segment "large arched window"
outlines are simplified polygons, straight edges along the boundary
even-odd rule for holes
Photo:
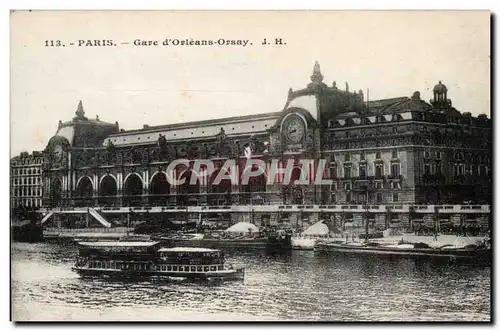
[[[216,185],[215,181],[221,170],[217,168],[212,174],[209,181],[209,190],[208,203],[211,205],[227,205],[231,204],[231,200],[232,184],[230,179],[226,178],[221,180]],[[223,170],[228,174],[227,170]]]
[[[80,197],[86,197],[84,198],[92,197],[93,187],[91,180],[87,177],[82,177],[78,183],[77,190],[77,195]]]
[[[105,206],[113,206],[116,201],[117,189],[117,185],[116,181],[112,176],[108,175],[106,175],[106,176],[102,178],[99,188],[99,204]]]
[[[170,190],[170,185],[164,172],[157,172],[152,178],[151,180],[149,194],[150,194],[149,198],[149,202],[151,205],[160,206],[167,205],[168,197]]]
[[[127,206],[141,206],[141,200],[143,188],[143,184],[141,179],[139,175],[134,173],[127,177],[124,186],[123,194],[124,204]]]
[[[75,200],[75,204],[78,206],[88,206],[92,205],[93,185],[89,177],[86,176],[81,178],[78,182],[77,186],[76,191],[77,196]]]
[[[199,180],[194,172],[189,169],[187,169],[180,174],[179,179],[180,180],[184,179],[185,181],[183,184],[178,186],[177,191],[177,200],[180,205],[198,205],[198,197],[200,190],[200,184]],[[194,175],[195,179],[194,184],[191,184],[191,179]]]
[[[249,177],[248,184],[239,186],[242,193],[241,198],[241,204],[264,204],[266,199],[265,195],[267,179],[264,173],[256,177]],[[245,171],[250,171],[250,168],[247,168],[243,173],[241,178],[245,178]],[[252,170],[253,171],[257,170],[258,165],[254,164]]]
[[[301,204],[303,203],[303,199],[304,191],[305,186],[296,184],[296,182],[302,180],[301,175],[302,177],[302,169],[298,167],[294,167],[291,174],[290,181],[287,192],[288,193],[287,200],[288,201],[293,204]]]

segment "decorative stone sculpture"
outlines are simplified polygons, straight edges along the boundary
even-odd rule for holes
[[[227,137],[224,128],[221,127],[220,132],[216,135],[217,147],[217,153],[219,156],[231,152],[231,150],[227,143]]]
[[[159,132],[159,137],[157,143],[158,146],[164,148],[166,147],[167,143],[166,137],[160,133]]]

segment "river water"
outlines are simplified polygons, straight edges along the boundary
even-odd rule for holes
[[[239,320],[361,321],[490,321],[490,288],[491,266],[482,264],[396,257],[322,256],[310,251],[295,251],[283,254],[271,254],[261,251],[234,251],[226,253],[227,261],[246,265],[246,276],[244,281],[208,283],[162,280],[136,282],[81,278],[71,270],[76,254],[75,247],[46,243],[12,243],[12,312],[14,320],[131,321],[235,321]]]

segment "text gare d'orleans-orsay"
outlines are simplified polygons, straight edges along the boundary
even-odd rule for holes
[[[175,47],[180,46],[230,46],[245,47],[255,45],[250,39],[233,39],[219,38],[215,39],[177,38],[167,38],[163,40],[156,40],[136,39],[132,41],[125,41],[117,42],[111,39],[105,39],[101,40],[95,39],[83,39],[74,41],[66,42],[59,40],[45,40],[45,47],[64,47],[68,46],[89,47],[111,47],[121,45],[131,45],[139,47],[152,47],[163,46],[167,47],[171,46]],[[283,38],[264,38],[255,44],[257,45],[274,45],[278,46],[287,45]]]

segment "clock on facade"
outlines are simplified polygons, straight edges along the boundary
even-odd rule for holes
[[[54,160],[56,161],[60,161],[62,159],[63,155],[63,149],[61,145],[56,145],[54,148],[53,152]]]
[[[293,143],[300,143],[304,137],[306,128],[303,119],[296,115],[291,115],[285,119],[285,121],[283,124],[283,131],[285,136],[287,140]]]

